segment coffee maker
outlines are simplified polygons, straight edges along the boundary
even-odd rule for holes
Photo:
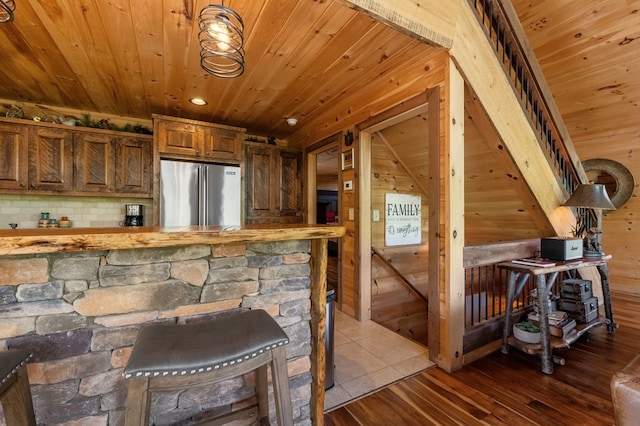
[[[124,226],[143,226],[143,210],[144,206],[139,204],[125,204],[125,219],[123,223]]]

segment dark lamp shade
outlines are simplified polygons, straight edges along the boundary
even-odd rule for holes
[[[612,203],[607,193],[604,185],[600,184],[580,184],[574,191],[570,198],[562,205],[570,207],[578,207],[595,209],[614,210],[616,209]]]

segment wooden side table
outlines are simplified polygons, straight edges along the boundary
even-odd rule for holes
[[[555,267],[542,267],[522,265],[511,262],[498,263],[498,267],[508,271],[506,316],[503,336],[502,353],[507,354],[510,346],[532,355],[541,354],[542,371],[547,374],[553,374],[553,360],[552,349],[568,348],[572,343],[589,330],[598,326],[607,325],[608,334],[614,334],[616,326],[613,317],[606,262],[610,259],[611,254],[600,258],[583,258],[575,261],[557,262]],[[549,330],[548,294],[559,273],[565,271],[577,270],[584,267],[596,267],[600,276],[602,288],[605,316],[596,318],[588,323],[579,325],[570,333],[562,338],[552,337]],[[534,277],[536,283],[540,324],[541,342],[536,344],[522,342],[511,336],[512,330],[512,324],[513,302],[523,289],[530,276]]]

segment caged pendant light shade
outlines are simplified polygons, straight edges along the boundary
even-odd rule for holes
[[[0,23],[12,22],[14,19],[14,14],[16,7],[14,0],[0,0]]]
[[[207,72],[215,76],[226,78],[238,77],[244,73],[244,24],[242,18],[233,10],[224,6],[224,0],[221,5],[211,4],[202,9],[198,18],[199,26],[199,36],[201,67]]]

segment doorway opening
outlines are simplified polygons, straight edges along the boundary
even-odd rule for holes
[[[339,208],[341,199],[340,188],[340,152],[339,135],[335,135],[317,143],[307,151],[308,185],[307,203],[308,217],[308,223],[321,224],[340,224]],[[337,238],[328,240],[327,286],[334,290],[337,306],[340,302],[340,242]]]

